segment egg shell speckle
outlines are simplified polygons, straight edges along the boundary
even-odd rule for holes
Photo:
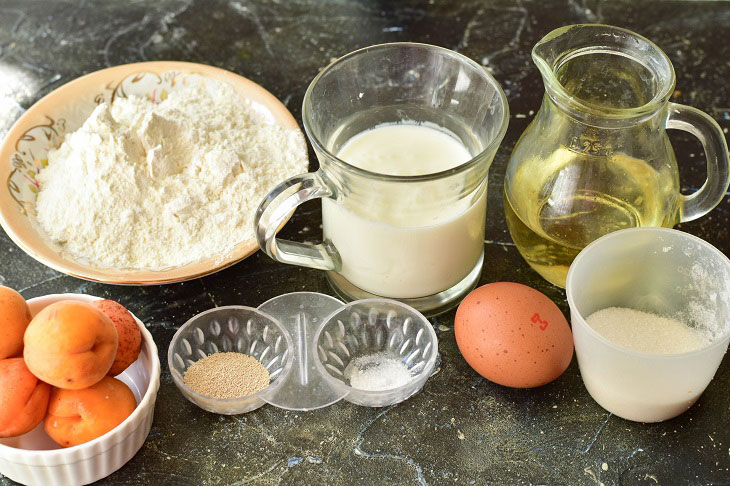
[[[562,374],[571,362],[573,353],[573,340],[570,328],[560,309],[545,295],[525,285],[507,282],[499,282],[486,285],[472,291],[460,304],[455,317],[454,331],[458,347],[465,359],[476,372],[491,381],[508,387],[521,388],[537,387],[553,381]]]

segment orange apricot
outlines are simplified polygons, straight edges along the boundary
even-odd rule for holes
[[[119,344],[114,361],[108,373],[111,376],[115,376],[121,373],[134,362],[138,358],[141,348],[142,337],[141,332],[134,318],[126,308],[117,302],[112,300],[98,300],[91,304],[103,312],[112,322],[115,326],[117,332]]]
[[[47,433],[55,442],[64,447],[70,447],[90,441],[110,431],[123,422],[136,409],[136,402],[133,394],[126,384],[121,381],[106,375],[99,383],[80,390],[69,390],[52,388],[48,409],[48,414],[45,419],[44,426]]]
[[[39,380],[29,371],[22,358],[12,358],[0,360],[0,437],[12,437],[22,435],[34,429],[43,419],[46,414],[50,392],[50,385]]]
[[[92,305],[77,301],[60,301],[46,307],[31,321],[25,333],[24,342],[24,358],[29,370],[40,379],[56,387],[72,390],[86,388],[100,381],[110,369],[117,351],[118,339],[114,325],[109,318]]]
[[[14,290],[0,285],[0,359],[19,356],[22,354],[23,346],[23,335],[31,319],[31,314],[28,305],[22,296]]]

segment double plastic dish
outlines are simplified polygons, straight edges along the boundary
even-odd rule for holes
[[[128,462],[142,446],[150,431],[153,419],[156,398],[160,383],[160,364],[156,346],[151,335],[140,321],[135,317],[142,334],[142,348],[138,359],[121,374],[116,377],[129,386],[137,402],[137,407],[127,419],[111,431],[87,443],[63,449],[45,433],[43,423],[30,432],[19,437],[0,439],[0,474],[23,484],[46,486],[88,484],[108,476]],[[63,300],[74,300],[89,302],[100,298],[81,294],[58,294],[31,299],[28,303],[33,316],[52,303]]]
[[[345,304],[333,297],[313,292],[295,292],[273,298],[257,308],[234,306],[214,308],[192,318],[180,328],[173,338],[168,353],[168,361],[173,380],[185,397],[205,410],[222,414],[239,414],[254,410],[266,403],[289,410],[311,410],[325,407],[343,399],[359,405],[378,407],[395,404],[408,398],[421,389],[433,371],[438,353],[437,337],[429,321],[415,309],[396,301],[381,299],[368,299]],[[214,399],[197,393],[184,383],[184,373],[195,361],[213,353],[231,351],[245,353],[258,359],[269,371],[271,378],[269,386],[258,393],[235,399]],[[352,387],[349,377],[361,362],[364,370],[387,363],[407,372],[408,378],[391,386],[379,384],[368,389]]]

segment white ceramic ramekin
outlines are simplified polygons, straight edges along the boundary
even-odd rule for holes
[[[42,423],[32,431],[20,437],[0,439],[0,473],[13,480],[28,485],[61,485],[65,486],[87,484],[108,476],[128,462],[142,446],[151,429],[156,398],[160,383],[160,364],[156,346],[151,335],[140,320],[135,317],[142,333],[143,343],[139,358],[117,378],[125,382],[133,392],[138,404],[136,409],[123,423],[104,435],[89,442],[69,448],[61,448],[46,435]],[[32,314],[36,315],[44,307],[61,300],[76,300],[89,302],[100,298],[81,294],[55,294],[28,300]]]

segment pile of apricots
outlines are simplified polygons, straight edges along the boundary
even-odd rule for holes
[[[0,286],[0,438],[23,435],[43,422],[46,433],[61,446],[70,447],[87,442],[108,432],[124,421],[136,408],[135,397],[125,383],[115,378],[136,360],[140,352],[142,337],[135,319],[122,305],[110,300],[101,300],[90,303],[69,300],[57,302],[46,307],[33,318],[26,302],[19,293],[9,288]]]

